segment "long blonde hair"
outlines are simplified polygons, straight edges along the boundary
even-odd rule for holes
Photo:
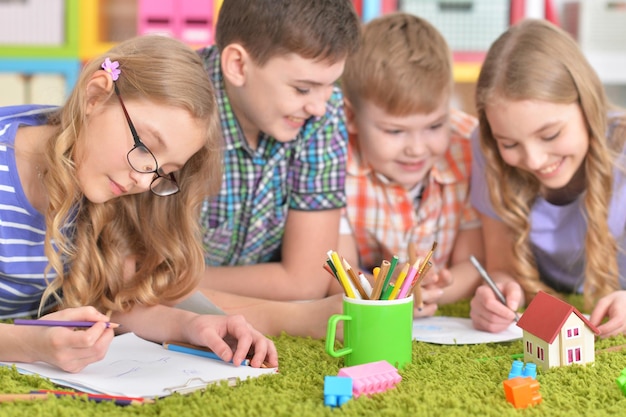
[[[626,122],[623,118],[609,121],[617,126],[607,140],[608,115],[610,108],[601,81],[580,50],[574,39],[562,30],[546,21],[528,19],[510,28],[494,42],[487,55],[477,82],[476,101],[481,137],[481,147],[486,159],[486,173],[492,205],[510,230],[514,245],[514,272],[530,300],[539,290],[550,291],[541,281],[529,243],[530,226],[529,219],[531,208],[539,192],[540,184],[534,176],[506,164],[500,156],[485,113],[485,106],[498,99],[517,100],[537,100],[563,104],[578,103],[585,119],[589,137],[589,149],[584,161],[585,187],[583,204],[588,226],[585,241],[586,258],[584,290],[585,304],[588,309],[599,298],[616,290],[618,285],[617,243],[609,231],[608,216],[616,157],[621,152],[624,145]]]
[[[54,269],[56,277],[46,291],[42,303],[52,294],[62,293],[62,306],[92,305],[103,311],[126,311],[137,304],[150,305],[173,302],[191,291],[196,285],[204,266],[198,219],[200,206],[204,197],[219,190],[221,178],[222,145],[216,99],[210,82],[197,53],[182,42],[164,36],[142,36],[125,41],[85,65],[77,83],[67,102],[49,122],[58,126],[58,134],[48,142],[45,152],[47,167],[43,180],[48,193],[49,203],[45,212],[46,228],[45,253],[49,260],[48,272]],[[204,127],[205,143],[176,174],[181,191],[172,196],[160,197],[148,192],[120,197],[101,204],[92,203],[85,198],[76,179],[78,139],[85,122],[86,86],[92,74],[98,70],[105,57],[120,63],[121,74],[115,85],[126,99],[144,97],[154,102],[186,109]],[[110,93],[107,101],[118,100]]]

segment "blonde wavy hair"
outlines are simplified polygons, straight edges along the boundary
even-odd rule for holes
[[[204,266],[198,219],[200,206],[204,198],[218,190],[221,182],[222,143],[216,99],[210,82],[197,53],[182,42],[163,36],[142,36],[120,43],[104,55],[86,63],[66,104],[50,119],[50,123],[58,126],[58,133],[47,144],[45,151],[47,169],[42,178],[48,193],[49,203],[45,212],[46,228],[45,252],[50,262],[45,274],[54,269],[56,276],[43,295],[42,304],[51,296],[61,292],[61,307],[92,305],[104,312],[128,310],[137,304],[148,305],[173,302],[191,291],[196,285]],[[85,197],[75,176],[81,161],[75,159],[81,144],[78,139],[85,123],[86,86],[93,73],[99,69],[106,56],[120,63],[121,74],[116,84],[124,99],[145,98],[157,103],[185,109],[204,127],[205,143],[175,175],[180,187],[178,194],[166,197],[156,196],[149,191],[139,194],[123,196],[101,204],[90,203]],[[120,105],[113,93],[108,92],[107,105]],[[129,278],[129,259],[134,261]]]
[[[540,290],[552,292],[540,279],[529,242],[529,215],[541,186],[534,176],[506,164],[500,156],[485,113],[485,106],[500,99],[513,100],[537,100],[563,104],[578,103],[585,119],[589,137],[589,149],[584,161],[585,189],[583,199],[584,213],[588,223],[585,245],[586,256],[584,289],[585,307],[590,308],[597,299],[618,289],[617,245],[608,227],[608,211],[612,194],[613,172],[617,157],[621,154],[626,136],[626,120],[622,118],[607,120],[610,109],[601,81],[570,35],[547,21],[530,19],[513,26],[497,39],[491,47],[483,64],[476,87],[476,104],[480,125],[481,147],[486,159],[486,175],[492,204],[496,212],[509,228],[514,244],[514,259],[513,272],[518,278],[529,300]],[[609,124],[615,127],[607,138]]]
[[[392,115],[403,116],[419,113],[432,113],[440,104],[442,99],[451,95],[453,86],[452,63],[451,52],[444,38],[438,30],[425,19],[406,13],[392,13],[372,20],[365,25],[362,34],[363,42],[357,52],[348,57],[341,80],[341,85],[345,96],[356,110],[363,101],[371,102]]]

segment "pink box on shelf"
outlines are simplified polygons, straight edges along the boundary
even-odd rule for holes
[[[381,361],[341,368],[337,376],[351,377],[353,381],[353,395],[355,398],[361,395],[369,395],[382,392],[395,387],[401,380],[402,378],[399,374],[397,369],[387,361],[383,360]]]
[[[214,6],[212,1],[208,0],[179,0],[178,28],[179,28],[178,36],[181,40],[190,44],[202,44],[207,45],[213,43],[213,22]]]
[[[177,4],[177,0],[161,0],[157,1],[151,0],[138,0],[138,28],[139,34],[160,34],[174,37],[178,34]]]

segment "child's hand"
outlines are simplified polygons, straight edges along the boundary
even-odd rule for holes
[[[66,309],[43,316],[42,319],[69,321],[92,321],[96,322],[93,326],[85,330],[76,330],[64,327],[38,327],[24,326],[24,345],[25,353],[34,361],[42,361],[60,368],[65,371],[75,373],[80,371],[88,365],[103,359],[114,336],[114,331],[105,325],[109,318],[92,307],[67,308]]]
[[[443,269],[439,271],[435,271],[431,269],[426,276],[421,282],[421,299],[423,304],[420,309],[419,302],[419,297],[414,291],[414,297],[416,300],[416,305],[414,311],[414,317],[425,317],[432,316],[437,310],[439,300],[444,292],[444,288],[452,284],[453,279],[448,269]]]
[[[200,346],[207,346],[225,361],[232,361],[236,364],[241,363],[252,352],[251,366],[261,367],[264,363],[271,367],[278,367],[278,358],[276,349],[272,341],[267,338],[254,328],[240,315],[200,315],[193,319],[187,331],[189,342]]]
[[[626,291],[617,291],[600,299],[594,309],[590,317],[590,322],[598,327],[601,337],[607,337],[622,334],[626,334]],[[602,324],[599,323],[607,316],[609,320]]]
[[[518,308],[523,298],[521,286],[517,282],[511,281],[507,281],[509,282],[496,284],[507,300],[507,306],[503,305],[492,290],[488,285],[482,285],[478,287],[470,304],[470,316],[476,329],[496,333],[505,330],[514,321],[515,317],[514,311]]]

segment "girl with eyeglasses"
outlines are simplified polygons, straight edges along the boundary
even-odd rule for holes
[[[202,315],[171,307],[194,290],[205,266],[197,216],[203,199],[219,189],[221,177],[221,141],[216,99],[197,52],[177,40],[161,36],[143,36],[120,43],[103,56],[86,63],[72,92],[63,107],[30,105],[0,108],[0,319],[43,315],[46,319],[92,321],[96,324],[80,333],[64,327],[37,327],[0,324],[0,360],[24,362],[43,361],[73,373],[103,357],[115,333],[105,322],[121,323],[122,329],[156,342],[175,340],[209,347],[225,360],[242,361],[251,349],[254,353],[251,365],[260,367],[263,361],[277,365],[276,347],[240,315]]]

